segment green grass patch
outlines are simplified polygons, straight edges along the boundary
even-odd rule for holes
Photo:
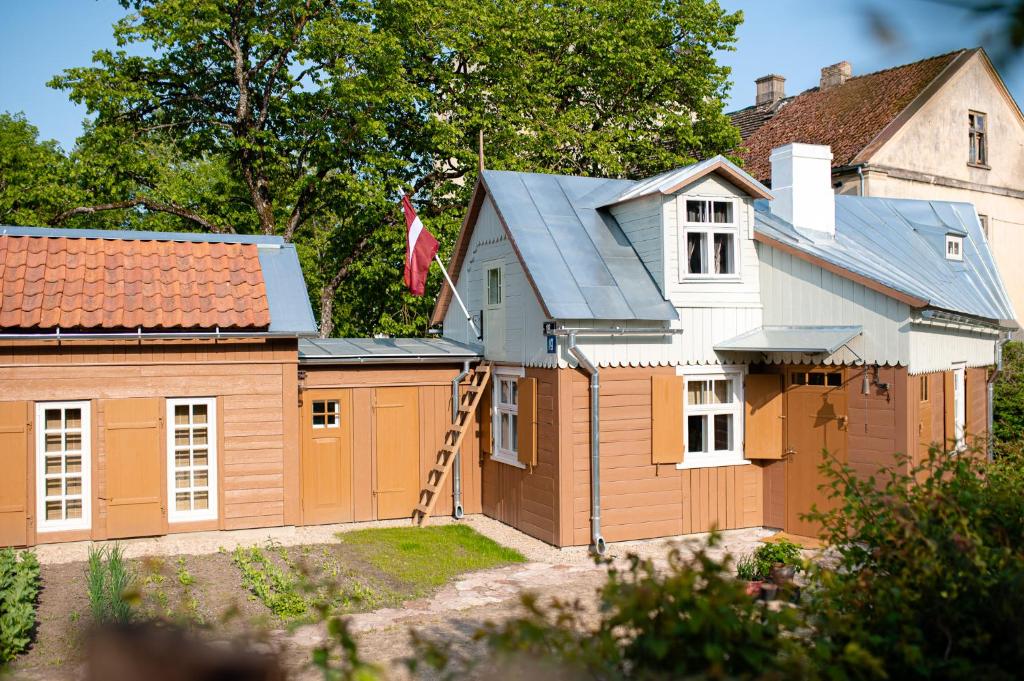
[[[526,561],[525,557],[517,551],[500,545],[467,526],[454,524],[421,528],[409,527],[360,530],[338,534],[343,545],[352,549],[364,560],[400,582],[409,596],[420,596],[446,583],[461,573]]]

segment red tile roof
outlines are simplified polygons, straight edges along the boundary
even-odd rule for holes
[[[816,87],[797,96],[747,137],[739,154],[744,163],[744,169],[759,181],[766,182],[770,179],[770,153],[772,149],[794,142],[829,145],[833,153],[833,167],[848,165],[880,133],[958,57],[965,52],[960,50],[909,64],[851,78],[841,85],[822,90]]]
[[[1,235],[0,248],[0,330],[56,329],[77,330],[145,329],[150,330],[193,329],[264,329],[271,323],[265,285],[256,246],[251,244],[22,236]]]

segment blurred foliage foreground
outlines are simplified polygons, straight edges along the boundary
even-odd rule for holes
[[[990,464],[971,452],[956,455],[935,451],[918,467],[905,460],[864,480],[834,462],[827,463],[833,504],[831,511],[812,514],[822,525],[831,548],[804,562],[806,573],[800,597],[793,603],[759,601],[746,594],[745,583],[736,578],[733,557],[716,558],[719,536],[692,555],[671,551],[666,564],[634,557],[604,562],[609,574],[594,603],[524,596],[522,616],[485,626],[469,641],[426,640],[411,631],[414,653],[405,663],[413,678],[588,679],[1013,679],[1024,666],[1024,460],[1009,452]],[[325,609],[318,616],[327,634],[310,663],[326,679],[380,679],[388,673],[363,659],[346,619]],[[237,678],[276,679],[281,670],[268,668]]]

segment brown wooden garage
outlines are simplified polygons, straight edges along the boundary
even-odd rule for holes
[[[302,524],[314,524],[404,518],[411,516],[452,419],[452,383],[467,366],[480,360],[478,349],[448,340],[370,338],[305,340],[300,343],[301,496]],[[465,513],[480,513],[481,470],[475,418],[464,441],[460,467],[461,503]],[[434,514],[453,513],[453,475],[448,476],[440,493]]]

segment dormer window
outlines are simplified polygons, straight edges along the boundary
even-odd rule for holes
[[[686,199],[684,221],[680,246],[683,277],[690,278],[734,277],[738,271],[737,260],[738,226],[735,201],[724,199]]]
[[[948,260],[963,261],[963,237],[958,235],[948,234],[946,236],[946,259]]]

